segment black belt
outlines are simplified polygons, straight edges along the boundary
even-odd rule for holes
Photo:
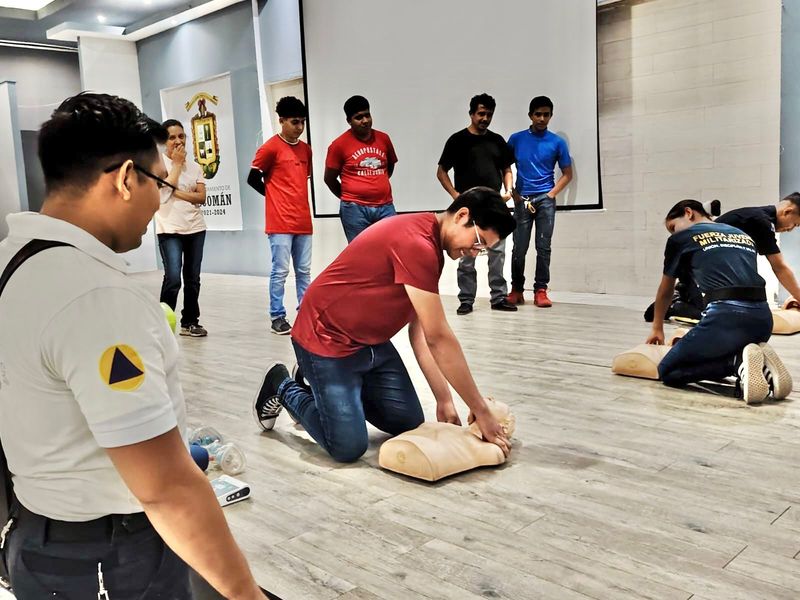
[[[705,305],[715,301],[730,300],[761,302],[765,302],[767,299],[766,292],[764,287],[730,287],[726,288],[720,288],[704,293],[704,297]]]
[[[48,541],[59,542],[88,542],[109,540],[113,537],[129,535],[153,527],[144,512],[128,514],[112,514],[88,521],[77,522],[61,521],[45,517],[32,512],[18,503],[18,516],[20,523],[44,521],[46,529],[45,535]]]

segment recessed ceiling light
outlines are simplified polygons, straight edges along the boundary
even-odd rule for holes
[[[11,8],[35,11],[42,9],[55,0],[0,0],[0,8]]]
[[[105,23],[107,20],[105,16],[100,14],[98,14],[97,17],[98,22],[103,23]]]

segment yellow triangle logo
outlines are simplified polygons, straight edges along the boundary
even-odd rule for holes
[[[145,374],[144,363],[135,349],[127,345],[115,345],[106,349],[101,356],[99,364],[100,377],[107,386],[116,391],[132,391],[140,387],[144,380]]]

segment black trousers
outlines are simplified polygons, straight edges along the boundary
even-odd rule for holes
[[[71,600],[93,600],[99,598],[111,600],[192,600],[188,566],[167,546],[143,514],[126,517],[115,515],[80,524],[54,521],[33,513],[18,505],[14,509],[17,519],[6,540],[5,555],[14,594],[18,600],[62,599]],[[100,574],[107,596],[101,595]]]

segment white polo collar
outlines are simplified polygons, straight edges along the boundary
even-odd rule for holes
[[[70,244],[86,254],[114,269],[124,273],[128,273],[128,264],[122,257],[85,230],[63,220],[33,212],[23,212],[8,215],[6,219],[9,230],[8,238],[18,238],[25,240],[39,239],[64,242]]]

